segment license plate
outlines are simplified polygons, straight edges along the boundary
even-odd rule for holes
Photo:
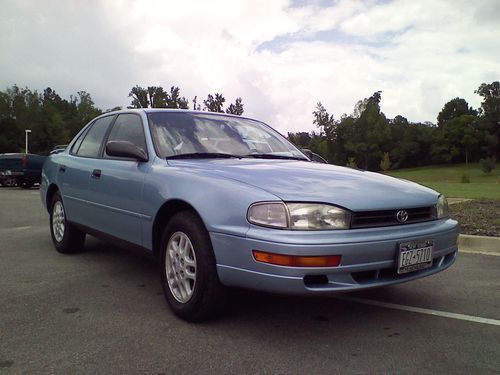
[[[397,273],[399,274],[403,274],[427,268],[432,266],[433,244],[433,240],[418,240],[416,241],[410,241],[399,244],[399,249]]]

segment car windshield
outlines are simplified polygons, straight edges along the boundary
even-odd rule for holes
[[[308,160],[301,152],[277,132],[264,124],[257,121],[242,118],[198,113],[154,112],[148,114],[149,121],[155,146],[160,157],[165,158],[180,158],[184,155],[191,158],[222,157],[260,157],[282,159],[286,158],[293,159]]]

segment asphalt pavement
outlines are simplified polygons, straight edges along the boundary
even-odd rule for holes
[[[85,252],[73,255],[61,255],[54,250],[48,227],[48,215],[41,206],[38,189],[0,188],[0,374],[37,374],[44,373],[67,374],[174,374],[178,373],[307,374],[359,373],[366,374],[409,373],[500,374],[500,255],[463,253],[450,269],[434,276],[404,284],[356,293],[318,297],[279,296],[233,289],[228,309],[223,316],[209,323],[192,324],[181,321],[170,312],[161,291],[158,267],[151,258],[87,237]]]

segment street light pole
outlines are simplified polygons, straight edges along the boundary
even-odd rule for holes
[[[30,129],[26,129],[25,132],[25,153],[28,154],[28,133],[31,133],[31,130]]]

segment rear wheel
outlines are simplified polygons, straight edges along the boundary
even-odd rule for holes
[[[184,211],[175,215],[170,221],[163,233],[161,243],[161,280],[165,297],[171,309],[176,315],[185,320],[195,322],[206,320],[213,317],[223,308],[225,299],[225,290],[218,278],[213,251],[208,233],[199,217],[192,211]]]
[[[4,186],[9,187],[15,187],[17,184],[17,182],[15,178],[6,178],[2,183]]]
[[[50,219],[50,227],[52,239],[55,247],[58,252],[66,254],[78,252],[82,249],[85,238],[85,233],[79,230],[67,220],[63,202],[59,192],[54,194],[51,202]]]

